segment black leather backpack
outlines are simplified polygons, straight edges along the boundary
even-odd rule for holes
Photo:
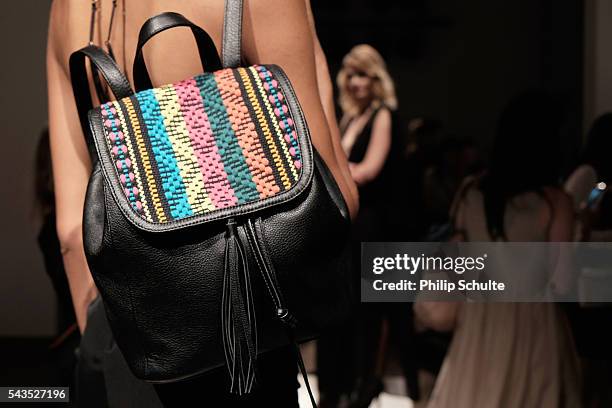
[[[134,67],[136,93],[110,56],[92,44],[74,53],[69,60],[73,89],[93,165],[84,207],[83,234],[86,256],[117,344],[136,377],[153,383],[178,381],[226,364],[232,381],[232,393],[247,394],[255,383],[256,356],[269,350],[315,338],[320,331],[345,319],[350,307],[348,237],[350,222],[346,205],[332,175],[311,144],[309,130],[290,81],[279,66],[270,65],[241,66],[241,26],[242,0],[227,0],[221,60],[209,34],[177,13],[165,13],[149,19],[141,29]],[[152,88],[141,51],[144,44],[158,33],[180,25],[192,28],[206,72],[180,82]],[[87,58],[105,80],[117,99],[93,108],[85,68]],[[298,363],[307,382],[306,373],[298,350]]]

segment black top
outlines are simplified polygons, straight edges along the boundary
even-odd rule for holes
[[[375,109],[357,137],[352,147],[348,158],[350,162],[359,163],[364,159],[371,138],[373,123],[376,116],[382,107],[382,106]],[[344,134],[348,128],[355,118],[351,118],[342,129]]]
[[[397,119],[391,110],[392,116],[391,120],[392,124],[391,147],[383,168],[376,178],[365,185],[359,186],[360,206],[381,205],[389,201],[389,195],[393,186],[393,172],[398,163],[401,150],[400,145],[400,135],[397,128]],[[363,161],[370,143],[374,119],[381,109],[388,109],[386,106],[382,105],[376,108],[356,139],[347,158],[350,162],[357,163]],[[353,119],[351,119],[342,129],[344,133]]]

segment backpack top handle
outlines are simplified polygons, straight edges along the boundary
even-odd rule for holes
[[[223,68],[235,68],[241,66],[242,57],[241,55],[242,45],[241,41],[242,31],[243,0],[226,0],[225,5],[221,61],[219,57],[218,52],[210,36],[200,27],[196,25],[180,14],[171,12],[163,13],[153,17],[146,21],[140,30],[138,44],[133,69],[133,75],[135,83],[136,91],[153,88],[145,63],[142,52],[142,48],[147,41],[157,34],[167,29],[183,26],[191,28],[196,39],[204,70],[210,72]]]
[[[184,17],[180,14],[172,12],[166,12],[150,18],[145,22],[140,31],[133,69],[133,75],[135,86],[137,92],[144,90],[153,88],[144,60],[142,48],[152,37],[168,29],[179,27],[189,27],[195,37],[204,70],[210,72],[218,70],[222,68],[219,54],[213,41],[207,32]]]

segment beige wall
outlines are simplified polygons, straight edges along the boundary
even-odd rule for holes
[[[40,130],[46,125],[47,117],[45,69],[44,62],[49,0],[21,0],[17,1],[3,1],[0,10],[0,37],[2,41],[2,53],[0,69],[0,123],[2,147],[0,194],[2,198],[0,202],[1,225],[0,234],[0,336],[39,336],[52,334],[55,323],[55,306],[51,284],[44,271],[36,240],[38,227],[32,218],[33,190],[33,161],[35,148]]]

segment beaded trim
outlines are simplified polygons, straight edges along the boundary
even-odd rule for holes
[[[109,102],[101,106],[105,138],[122,188],[134,212],[147,221],[163,223],[268,198],[290,189],[298,182],[301,172],[302,158],[294,123],[279,84],[270,70],[263,66],[254,66],[246,68],[228,69],[200,75],[172,84],[140,92],[128,98]]]

